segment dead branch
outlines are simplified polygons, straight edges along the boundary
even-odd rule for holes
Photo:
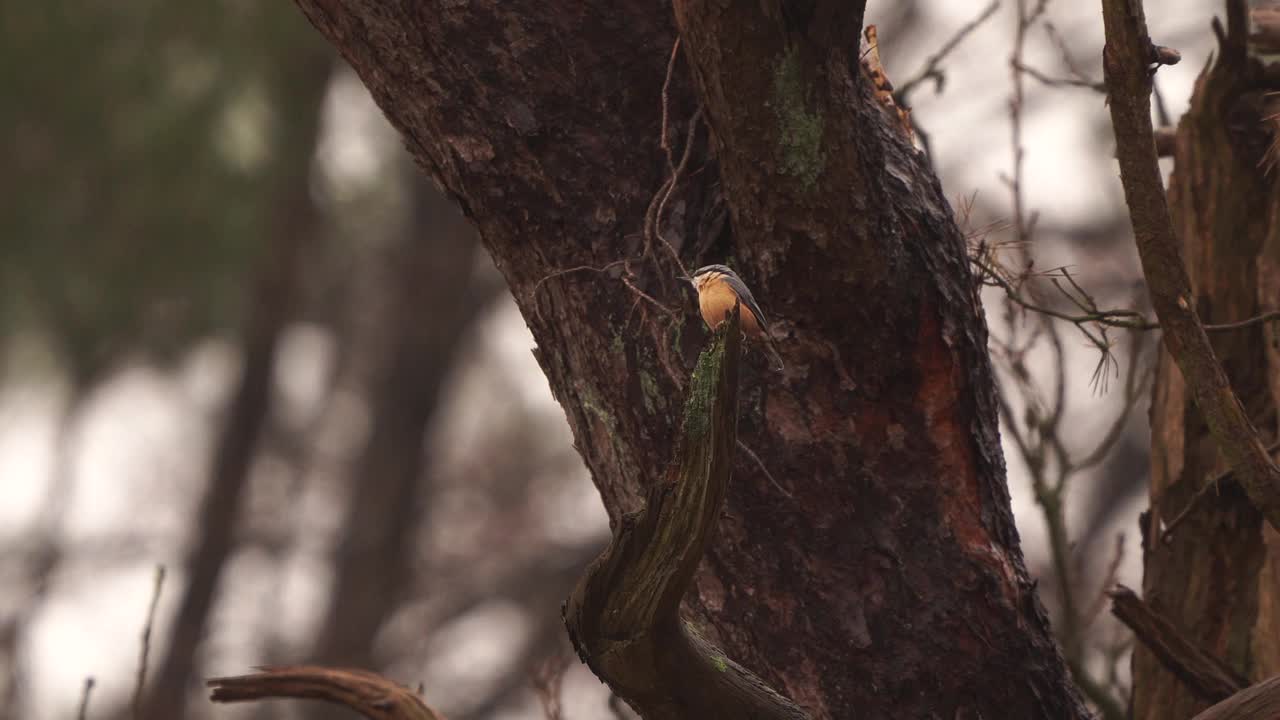
[[[1236,482],[1235,473],[1231,470],[1226,470],[1201,487],[1183,509],[1166,525],[1161,537],[1162,543],[1167,544],[1171,542],[1175,529],[1185,521],[1192,513],[1198,507],[1209,497],[1220,495],[1228,484]],[[1267,452],[1273,455],[1280,450],[1280,442],[1276,442],[1267,447]]]
[[[609,546],[588,569],[565,605],[564,616],[571,640],[585,664],[644,717],[654,720],[684,718],[806,718],[805,712],[710,645],[679,619],[679,607],[712,536],[726,495],[736,446],[738,375],[741,340],[736,311],[715,333],[710,347],[702,353],[690,382],[677,461],[665,481],[654,484],[643,510],[622,519]]]
[[[141,642],[139,659],[132,702],[133,717],[138,720],[142,717],[143,694],[148,666],[150,649],[150,641],[153,629],[155,615],[163,587],[166,572],[164,565],[156,566],[152,593],[141,636]],[[86,701],[88,692],[86,687]]]
[[[347,669],[336,669],[312,666],[262,668],[261,672],[249,675],[209,679],[206,684],[211,688],[211,701],[227,703],[277,698],[318,699],[346,707],[371,720],[446,720],[444,716],[426,705],[417,693],[370,672]]]
[[[1150,102],[1153,72],[1161,64],[1176,62],[1176,54],[1154,45],[1148,34],[1140,0],[1102,0],[1105,30],[1104,71],[1122,181],[1137,245],[1155,311],[1164,330],[1164,340],[1183,375],[1214,438],[1254,505],[1258,507],[1273,528],[1280,529],[1280,469],[1271,459],[1218,361],[1195,309],[1195,300],[1180,253],[1157,161]]]
[[[90,695],[95,685],[94,677],[90,676],[85,678],[80,702],[77,714],[77,720],[87,720],[88,716],[88,710],[90,699]]]
[[[1225,663],[1207,653],[1185,638],[1173,624],[1145,603],[1130,589],[1121,585],[1109,594],[1113,600],[1112,614],[1132,630],[1137,638],[1158,658],[1165,668],[1178,677],[1189,690],[1208,702],[1217,702],[1232,695],[1245,687],[1247,681],[1240,677]]]
[[[930,80],[934,82],[935,93],[940,93],[944,86],[946,77],[941,64],[964,40],[995,13],[999,6],[999,0],[994,0],[975,17],[975,18],[961,27],[932,55],[926,61],[924,67],[904,83],[893,95],[898,104],[905,107],[910,93],[923,82]]]
[[[1259,718],[1271,718],[1280,716],[1280,676],[1275,676],[1240,691],[1196,715],[1192,720],[1251,720]]]
[[[1014,67],[1047,87],[1075,87],[1089,89],[1095,91],[1105,91],[1105,84],[1085,79],[1057,77],[1051,76],[1029,65],[1019,63]]]

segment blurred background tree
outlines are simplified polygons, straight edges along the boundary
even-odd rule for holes
[[[583,565],[603,545],[608,523],[529,348],[533,343],[465,220],[414,166],[360,84],[292,5],[225,1],[202,4],[134,0],[93,5],[56,0],[0,8],[0,140],[5,161],[0,186],[0,716],[31,719],[73,717],[84,676],[96,676],[93,717],[126,715],[153,566],[169,567],[149,656],[148,717],[249,717],[252,708],[211,708],[200,699],[202,678],[259,664],[310,661],[372,667],[410,684],[425,682],[432,700],[454,718],[537,717],[566,651],[558,607]],[[1138,583],[1140,560],[1129,555],[1111,572],[1114,534],[1134,529],[1146,475],[1147,429],[1141,411],[1127,418],[1105,454],[1080,472],[1047,515],[1032,459],[1007,444],[1016,512],[1030,566],[1059,627],[1073,628],[1063,645],[1117,703],[1128,693],[1126,634],[1089,609],[1105,575]],[[1077,264],[1101,304],[1133,304],[1143,296],[1120,197],[1097,179],[1111,177],[1109,126],[1100,96],[1085,88],[1049,86],[1024,78],[1020,227],[995,233],[1022,234],[1039,266]],[[1017,14],[1008,2],[945,61],[945,93],[924,82],[909,98],[950,196],[976,196],[972,227],[1016,217],[1015,203],[1000,176],[1015,177],[1006,79]],[[1070,401],[1060,439],[1083,456],[1104,437],[1088,419],[1141,401],[1087,389],[1097,355],[1064,329],[1056,347],[1004,306],[997,292],[988,296],[992,331],[1004,343],[1009,424],[1029,419],[1061,368]],[[936,0],[871,4],[885,66],[899,86],[980,9]],[[1039,25],[1026,35],[1026,64],[1069,76],[1068,59],[1099,79],[1100,24],[1095,7],[1048,6],[1064,47]],[[1159,79],[1172,112],[1180,112],[1209,43],[1210,6],[1180,1],[1150,20],[1189,60]],[[608,693],[576,662],[564,677],[565,718],[605,716]]]

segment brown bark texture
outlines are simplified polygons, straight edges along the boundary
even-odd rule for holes
[[[1280,671],[1280,539],[1238,484],[1225,482],[1191,505],[1198,492],[1230,466],[1176,364],[1166,349],[1160,357],[1151,409],[1152,437],[1151,510],[1144,522],[1144,598],[1190,642],[1223,662],[1239,676],[1257,682]],[[1174,169],[1168,188],[1170,209],[1194,293],[1194,308],[1205,323],[1229,323],[1280,307],[1280,242],[1274,172],[1261,163],[1271,138],[1264,118],[1269,114],[1265,93],[1273,88],[1259,63],[1246,54],[1244,2],[1229,2],[1227,29],[1213,63],[1198,79],[1188,112],[1181,118],[1177,131]],[[1275,438],[1277,401],[1280,397],[1280,355],[1274,323],[1211,334],[1212,349],[1264,444]],[[1154,653],[1139,644],[1134,655],[1134,719],[1192,717],[1210,704],[1164,667]],[[1191,510],[1164,543],[1159,529],[1190,506]]]
[[[772,375],[758,350],[748,352],[742,378],[739,452],[715,539],[684,602],[686,618],[699,633],[814,717],[1086,717],[1025,570],[1009,508],[984,325],[960,234],[933,171],[876,102],[858,66],[862,5],[842,0],[652,4],[635,0],[550,3],[521,0],[413,3],[364,0],[299,0],[300,7],[354,67],[419,161],[464,208],[506,279],[536,339],[538,356],[615,526],[666,475],[692,355],[704,333],[677,274],[684,267],[727,261],[742,275],[768,313],[788,369]],[[683,41],[664,92],[678,22]],[[674,171],[681,180],[655,204],[654,196]]]

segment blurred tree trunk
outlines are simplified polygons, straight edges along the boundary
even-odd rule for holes
[[[483,291],[472,280],[478,248],[474,229],[420,172],[413,172],[410,182],[413,200],[412,217],[383,258],[384,304],[371,339],[374,355],[370,394],[371,433],[348,482],[350,493],[341,539],[336,550],[330,606],[313,654],[320,663],[368,668],[381,666],[373,648],[378,630],[403,599],[404,589],[413,583],[415,568],[415,541],[431,482],[423,476],[427,463],[425,432],[439,402],[442,385],[453,370],[460,338],[493,297],[492,288]]]
[[[1152,439],[1151,516],[1144,521],[1145,600],[1176,623],[1187,637],[1255,682],[1280,672],[1280,536],[1265,523],[1238,486],[1228,484],[1204,497],[1164,544],[1158,530],[1188,507],[1196,493],[1226,468],[1171,356],[1161,353],[1151,411]],[[1264,95],[1272,87],[1259,64],[1246,54],[1244,2],[1230,2],[1229,34],[1214,63],[1197,81],[1190,108],[1178,125],[1174,171],[1169,184],[1170,204],[1196,294],[1199,314],[1208,324],[1243,320],[1280,305],[1280,195],[1276,194],[1275,171],[1260,163],[1271,137],[1263,118],[1276,112]],[[1211,334],[1215,350],[1253,422],[1268,444],[1276,438],[1276,410],[1280,402],[1280,352],[1275,324]],[[1134,717],[1140,720],[1189,717],[1212,704],[1198,699],[1144,647],[1134,652]]]
[[[672,254],[690,266],[729,259],[773,315],[788,370],[771,375],[754,351],[744,372],[740,437],[761,462],[741,452],[717,539],[686,602],[689,618],[703,635],[818,717],[1088,717],[1070,681],[1025,568],[1009,508],[983,320],[960,234],[934,174],[880,107],[858,67],[863,3],[843,1],[676,3],[684,44],[667,94],[662,89],[676,34],[672,8],[638,0],[547,3],[530,0],[477,0],[464,4],[299,0],[300,7],[351,63],[415,154],[475,222],[535,336],[537,354],[613,521],[637,507],[647,487],[664,473],[689,364],[680,348],[701,336]],[[672,246],[642,231],[654,194],[677,166],[684,172],[656,223]],[[686,133],[697,142],[688,164],[679,163]],[[705,144],[695,107],[706,113],[713,142]],[[659,141],[664,128],[676,154],[668,163]]]
[[[23,595],[0,618],[0,668],[4,669],[5,677],[0,682],[0,717],[19,717],[32,711],[28,695],[26,645],[34,618],[47,599],[53,581],[65,558],[63,544],[65,518],[75,495],[76,454],[80,450],[83,412],[97,384],[98,374],[94,372],[79,372],[74,369],[69,378],[68,397],[57,419],[54,434],[51,472],[34,528],[25,537],[21,547],[5,551],[6,558],[17,558],[21,568],[22,579],[13,589]]]
[[[184,717],[187,696],[197,678],[197,654],[216,596],[219,577],[234,548],[234,532],[252,462],[270,407],[276,347],[292,311],[301,256],[317,229],[316,210],[311,198],[309,176],[319,131],[320,109],[334,65],[333,56],[322,48],[309,47],[296,53],[278,73],[288,127],[280,127],[273,150],[280,170],[275,182],[277,200],[271,210],[269,239],[248,290],[242,341],[243,361],[238,384],[224,415],[184,568],[185,580],[165,655],[153,673],[146,715],[154,720]]]

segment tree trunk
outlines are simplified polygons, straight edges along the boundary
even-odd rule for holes
[[[674,10],[636,0],[547,3],[528,0],[476,0],[462,5],[350,0],[298,0],[312,22],[338,46],[421,162],[461,204],[507,279],[537,342],[540,360],[615,525],[664,474],[691,356],[681,351],[704,333],[676,276],[683,264],[730,261],[770,313],[788,370],[774,375],[754,350],[743,370],[739,455],[717,538],[684,605],[697,631],[816,717],[1085,717],[1022,562],[1007,495],[984,325],[960,234],[933,172],[879,106],[859,67],[860,2],[677,2]],[[668,89],[663,90],[678,19],[683,40]],[[673,171],[682,176],[671,192],[650,203]],[[696,123],[704,113],[711,129],[708,148]],[[686,136],[696,143],[687,163],[681,162]]]
[[[478,246],[473,229],[425,178],[416,173],[409,183],[414,205],[411,218],[379,268],[390,283],[386,306],[372,338],[375,356],[370,401],[372,421],[369,439],[348,483],[350,491],[342,536],[334,557],[335,574],[330,607],[314,652],[318,663],[377,669],[373,646],[379,628],[403,599],[402,595],[414,572],[413,534],[423,513],[428,482],[422,475],[426,462],[425,435],[462,334],[488,302],[473,290],[471,279]]]
[[[242,342],[243,363],[238,384],[224,414],[205,489],[184,567],[186,577],[165,656],[155,671],[146,716],[155,720],[184,717],[187,696],[196,674],[197,655],[216,596],[219,578],[234,549],[234,532],[259,437],[269,412],[277,343],[293,308],[298,265],[317,224],[308,181],[319,125],[319,108],[334,65],[332,55],[320,48],[309,48],[296,54],[280,73],[292,106],[309,109],[296,115],[304,123],[279,134],[287,139],[274,147],[285,158],[279,163],[284,170],[277,180],[278,202],[271,210],[269,239],[248,294]]]
[[[1202,496],[1164,543],[1159,529],[1191,505],[1193,496],[1227,467],[1168,352],[1161,353],[1151,411],[1152,435],[1151,514],[1144,522],[1145,601],[1178,625],[1185,637],[1255,682],[1280,672],[1280,539],[1236,485],[1227,484]],[[1244,2],[1230,2],[1229,32],[1213,66],[1198,79],[1189,110],[1178,125],[1174,173],[1169,184],[1170,205],[1196,295],[1197,309],[1206,323],[1230,323],[1280,307],[1280,243],[1274,173],[1259,163],[1271,139],[1262,117],[1274,113],[1263,94],[1269,89],[1260,65],[1246,55]],[[1211,334],[1214,348],[1251,420],[1268,443],[1275,437],[1277,403],[1280,398],[1280,357],[1275,326],[1266,324]],[[1147,650],[1139,646],[1133,657],[1135,719],[1191,717],[1211,704],[1195,696]]]

